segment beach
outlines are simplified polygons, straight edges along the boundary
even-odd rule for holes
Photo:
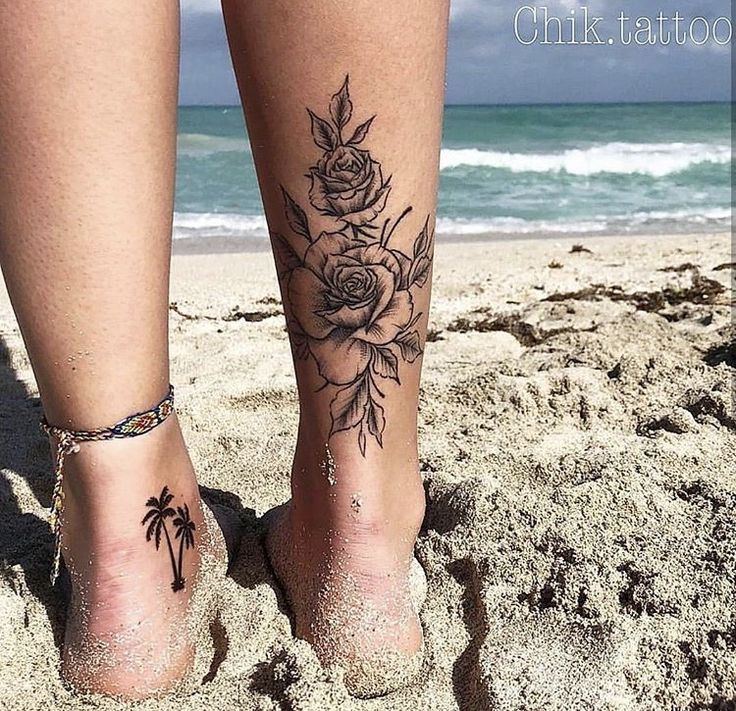
[[[244,533],[227,581],[218,592],[220,611],[201,639],[203,673],[192,691],[135,705],[137,709],[369,710],[568,711],[736,710],[736,414],[734,407],[733,253],[730,234],[702,232],[694,235],[555,236],[489,240],[442,236],[436,246],[433,298],[420,405],[420,460],[429,506],[415,554],[427,574],[428,592],[421,614],[426,640],[426,662],[419,682],[386,698],[361,701],[348,696],[339,671],[322,669],[308,644],[293,639],[284,601],[263,554],[261,514],[288,498],[288,477],[297,423],[297,400],[280,298],[270,253],[262,248],[239,252],[237,240],[176,240],[170,310],[172,378],[177,390],[177,408],[205,499],[237,511]],[[133,708],[109,699],[76,696],[64,688],[56,672],[65,610],[47,582],[53,543],[46,515],[52,487],[48,446],[37,425],[41,412],[33,376],[5,291],[0,294],[0,554],[0,708],[11,710]]]

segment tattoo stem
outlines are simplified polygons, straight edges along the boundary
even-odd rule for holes
[[[402,213],[393,225],[391,229],[386,236],[384,240],[383,237],[381,243],[384,247],[387,245],[396,229],[401,222],[413,209],[413,207],[409,206]]]
[[[182,535],[180,539],[179,558],[179,564],[177,577],[177,581],[183,586],[184,582],[183,575],[182,576],[183,570],[183,553],[184,549],[185,537]]]
[[[388,218],[384,223],[381,233],[380,240],[381,245],[385,244],[384,243],[384,240],[388,226],[390,223],[390,218]]]
[[[164,521],[163,525],[163,529],[166,539],[172,567],[172,571],[175,579],[175,581],[179,579],[176,562],[171,541],[167,528]]]

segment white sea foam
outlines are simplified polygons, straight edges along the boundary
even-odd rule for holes
[[[731,210],[727,208],[713,208],[694,211],[683,210],[636,212],[624,219],[633,225],[643,225],[661,222],[677,223],[681,222],[687,225],[720,225],[726,228],[730,228]]]
[[[585,220],[526,220],[512,217],[478,218],[471,219],[440,217],[437,222],[437,234],[443,235],[514,234],[566,234],[671,230],[680,231],[702,228],[729,229],[731,213],[727,208],[712,209],[638,212],[628,215],[601,215]],[[174,238],[199,237],[268,237],[268,227],[264,216],[227,213],[176,213],[174,223]]]
[[[254,215],[227,213],[175,213],[174,218],[174,238],[218,236],[237,237],[266,237],[268,233],[266,219],[262,214]]]
[[[606,221],[574,221],[530,220],[508,217],[498,217],[485,219],[445,218],[438,218],[436,228],[437,235],[456,235],[499,234],[567,233],[590,232],[601,232],[607,229]]]
[[[177,151],[179,155],[190,156],[209,156],[217,153],[230,152],[250,153],[250,148],[249,143],[245,137],[237,137],[217,136],[194,133],[178,134],[177,141]]]
[[[584,220],[526,220],[518,218],[502,217],[485,219],[439,218],[437,222],[437,233],[448,235],[467,235],[492,233],[511,234],[540,234],[558,233],[562,234],[651,231],[656,232],[662,230],[682,232],[705,227],[721,230],[729,230],[731,214],[729,209],[715,208],[711,209],[637,212],[629,215],[600,215]]]
[[[469,148],[460,149],[442,148],[440,166],[443,171],[461,167],[484,167],[515,172],[552,173],[565,172],[572,175],[587,176],[603,173],[616,174],[639,174],[660,177],[680,172],[702,163],[727,164],[731,159],[731,148],[727,145],[700,143],[632,143],[614,142],[553,153],[517,153]],[[246,138],[208,135],[195,133],[186,133],[178,135],[178,151],[180,155],[198,157],[228,152],[250,153],[250,147]]]
[[[646,144],[624,143],[607,143],[583,149],[573,149],[557,153],[516,153],[482,150],[476,148],[458,149],[443,149],[441,153],[441,170],[447,170],[463,166],[485,167],[508,170],[512,172],[565,172],[573,175],[588,176],[601,173],[626,174],[641,174],[657,177],[661,177],[683,171],[697,164],[708,163],[724,164],[731,160],[731,148],[727,145],[696,143],[650,143]]]

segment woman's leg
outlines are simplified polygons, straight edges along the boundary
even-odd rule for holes
[[[169,379],[167,338],[169,257],[173,194],[178,52],[178,3],[174,0],[139,0],[135,2],[68,0],[58,3],[21,0],[3,4],[0,22],[0,255],[4,275],[32,362],[47,418],[51,424],[73,430],[109,426],[127,415],[150,408],[166,394]],[[174,684],[188,666],[191,652],[183,620],[200,557],[196,549],[183,552],[182,576],[190,581],[182,591],[172,591],[172,564],[163,539],[147,541],[143,522],[149,497],[159,496],[165,485],[174,496],[169,507],[189,505],[200,538],[201,511],[195,479],[175,416],[151,432],[138,438],[82,445],[80,452],[67,457],[62,548],[73,586],[63,660],[64,676],[81,688],[137,696]]]
[[[421,359],[427,323],[441,125],[448,4],[447,0],[357,0],[347,3],[312,3],[299,0],[224,0],[226,24],[272,238],[295,359],[301,415],[292,479],[292,498],[268,539],[272,558],[294,609],[297,634],[311,641],[324,661],[364,659],[374,651],[412,653],[421,646],[421,630],[408,602],[407,578],[414,544],[425,509],[417,455],[417,412]],[[354,686],[365,693],[382,691],[389,681],[364,689],[356,678]]]

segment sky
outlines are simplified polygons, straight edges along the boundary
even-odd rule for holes
[[[657,3],[626,0],[581,0],[578,4],[564,0],[540,0],[535,24],[526,0],[453,0],[451,10],[446,101],[451,104],[539,103],[650,101],[729,101],[731,96],[731,48],[712,39],[701,45],[706,24],[711,32],[718,17],[730,17],[730,0],[661,0]],[[238,98],[228,53],[219,0],[182,0],[182,56],[180,102],[184,104],[237,104]],[[543,38],[542,6],[547,8],[548,16],[562,19],[563,40],[570,40],[570,11],[574,9],[579,41],[583,37],[582,7],[588,7],[590,21],[603,17],[594,27],[603,45],[539,44]],[[652,34],[645,34],[648,20],[642,20],[640,41],[656,37],[654,45],[638,45],[633,35],[635,19],[645,16],[651,22]],[[656,15],[661,11],[664,19],[661,24],[670,35],[670,43],[665,46],[659,36]],[[675,44],[673,17],[676,11],[683,17],[678,35],[683,44]],[[718,41],[727,41],[728,24],[721,20],[716,26]],[[551,24],[549,40],[556,41],[555,24]],[[627,46],[621,43],[622,28],[626,39],[633,39]],[[618,19],[621,12],[631,19],[622,24]],[[694,21],[692,37],[688,28],[695,17],[704,19]],[[517,38],[513,21],[518,12]]]

